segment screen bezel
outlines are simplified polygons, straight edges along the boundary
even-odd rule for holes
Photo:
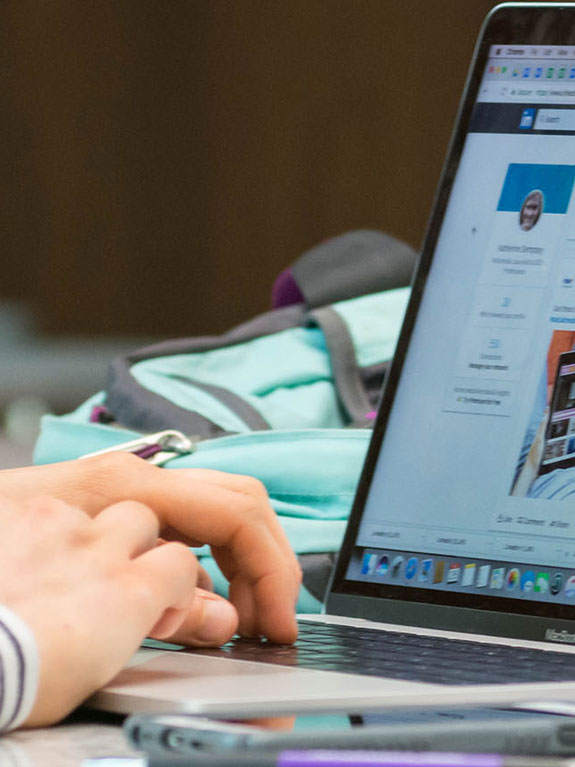
[[[505,3],[494,8],[487,17],[479,34],[429,221],[404,321],[388,376],[339,558],[334,570],[326,602],[326,612],[382,620],[401,622],[430,627],[478,630],[472,614],[483,616],[478,623],[489,615],[490,634],[542,638],[542,630],[552,625],[573,630],[575,626],[574,606],[522,600],[516,598],[429,590],[415,587],[350,580],[345,577],[354,549],[359,526],[378,458],[428,276],[467,134],[471,116],[491,46],[498,45],[575,45],[575,4],[553,3]],[[528,629],[521,618],[531,618]]]

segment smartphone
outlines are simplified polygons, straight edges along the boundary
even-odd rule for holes
[[[549,418],[546,430],[543,450],[539,470],[539,475],[547,473],[557,468],[566,468],[575,465],[575,351],[559,354],[550,406]]]
[[[572,754],[575,749],[575,718],[540,712],[488,709],[433,710],[393,712],[362,717],[285,717],[263,721],[230,722],[183,714],[163,715],[136,714],[129,717],[124,724],[125,733],[132,746],[151,754],[166,753],[221,753],[246,750],[281,751],[285,749],[373,749],[425,751],[489,752],[505,754]]]

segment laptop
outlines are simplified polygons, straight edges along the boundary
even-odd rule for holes
[[[294,648],[243,640],[215,650],[141,649],[125,670],[91,699],[90,706],[118,712],[175,711],[221,716],[336,710],[355,711],[400,706],[508,704],[532,699],[575,698],[575,76],[575,3],[506,3],[491,11],[480,33],[426,237],[409,304],[342,547],[321,615],[300,616],[300,638]]]

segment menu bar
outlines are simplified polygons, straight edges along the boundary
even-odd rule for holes
[[[549,59],[553,58],[560,59],[571,59],[575,60],[575,46],[537,46],[527,45],[523,46],[519,45],[512,46],[492,45],[490,49],[490,57],[501,59],[511,59],[509,58],[522,59],[530,58],[539,59]]]

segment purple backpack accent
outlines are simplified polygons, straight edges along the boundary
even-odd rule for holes
[[[97,405],[99,406],[94,406],[91,412],[89,421],[92,423],[106,423],[111,421],[112,419],[111,415],[106,407],[102,405]]]
[[[285,306],[304,302],[304,297],[289,268],[287,268],[280,273],[276,279],[272,287],[272,306],[274,310]]]

